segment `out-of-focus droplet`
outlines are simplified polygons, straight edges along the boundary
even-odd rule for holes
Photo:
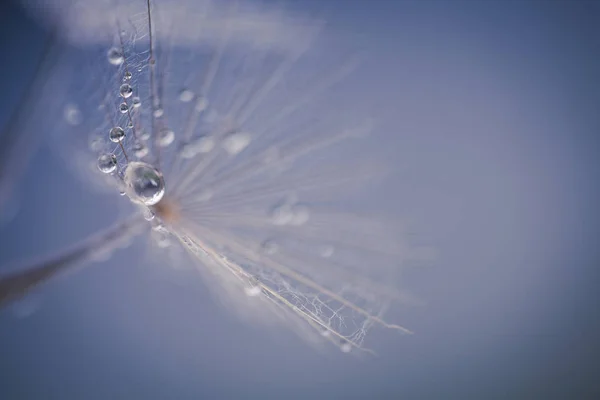
[[[89,142],[90,151],[97,152],[101,151],[104,145],[103,141],[100,137],[96,136],[91,136]]]
[[[340,350],[345,353],[347,353],[351,352],[352,349],[352,345],[347,340],[343,339],[341,339],[340,344]]]
[[[289,223],[293,220],[294,216],[292,208],[288,203],[284,203],[277,206],[272,209],[270,214],[271,222],[275,225],[285,225]]]
[[[132,102],[133,107],[135,108],[139,108],[141,105],[141,100],[140,98],[136,96],[137,97],[133,97]]]
[[[215,141],[213,137],[207,136],[200,136],[183,145],[180,152],[181,157],[186,158],[191,158],[195,157],[198,153],[207,153],[211,151],[215,145]]]
[[[109,138],[112,142],[117,143],[123,141],[125,137],[125,133],[123,129],[122,128],[117,126],[118,127],[113,127],[109,132]]]
[[[133,146],[133,150],[134,154],[137,158],[142,158],[148,155],[149,151],[148,147],[144,145],[144,144],[140,142],[136,142]]]
[[[124,98],[128,98],[133,94],[133,90],[131,86],[127,83],[125,83],[121,85],[119,91],[120,96]]]
[[[80,125],[83,119],[82,114],[78,107],[74,104],[68,104],[65,106],[64,113],[64,117],[66,122],[71,125],[75,126]]]
[[[127,192],[132,201],[144,204],[149,206],[154,205],[160,201],[164,195],[165,191],[165,185],[163,176],[158,170],[151,165],[143,162],[135,161],[129,163],[125,169],[124,180]]]
[[[329,337],[331,335],[331,331],[329,329],[325,329],[321,331],[321,335],[324,337]]]
[[[239,153],[247,147],[251,141],[251,137],[249,133],[243,132],[235,132],[226,137],[223,142],[223,146],[227,152],[231,155],[235,155]]]
[[[260,287],[261,286],[257,284],[255,285],[248,286],[244,288],[245,294],[250,297],[256,297],[262,293],[262,288]]]
[[[107,55],[108,60],[110,64],[117,66],[121,65],[124,61],[124,57],[122,52],[121,51],[121,50],[116,47],[113,47],[108,50]]]
[[[153,112],[154,119],[155,118],[159,118],[163,116],[164,114],[164,109],[162,108],[156,108]]]
[[[159,248],[166,248],[170,246],[171,244],[171,240],[167,231],[153,231],[152,236],[153,239]]]
[[[330,257],[334,254],[334,250],[333,246],[327,245],[328,246],[323,246],[320,250],[320,255],[324,258],[328,258]]]
[[[271,240],[267,240],[262,243],[261,248],[262,252],[267,255],[273,255],[277,253],[279,249],[278,245],[275,241]]]
[[[208,106],[208,102],[205,98],[201,97],[202,98],[198,98],[196,102],[195,107],[196,112],[200,112],[204,111],[207,107]]]
[[[310,216],[310,212],[307,206],[302,205],[298,205],[293,207],[291,211],[292,217],[290,221],[289,221],[291,225],[298,226],[304,225],[308,221]]]
[[[175,135],[173,131],[169,129],[164,129],[160,131],[158,140],[158,144],[162,147],[166,147],[170,145],[174,141],[175,137]]]
[[[194,93],[190,90],[188,89],[184,89],[180,91],[179,96],[179,100],[182,102],[186,103],[192,101],[194,97]]]
[[[98,160],[97,164],[100,171],[104,173],[111,173],[115,171],[117,167],[117,157],[113,154],[102,154],[98,159]]]

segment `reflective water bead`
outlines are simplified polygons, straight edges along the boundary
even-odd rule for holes
[[[121,85],[119,90],[120,96],[124,98],[128,98],[133,94],[133,90],[131,86],[129,84],[125,83]]]
[[[164,147],[168,146],[174,141],[175,137],[175,135],[173,131],[169,129],[164,129],[160,131],[159,136],[159,140],[158,142],[160,146]]]
[[[127,104],[124,102],[119,105],[119,111],[123,114],[127,113],[129,108]]]
[[[121,142],[125,138],[125,134],[124,130],[120,127],[116,127],[112,128],[109,132],[109,138],[112,142],[116,143]]]
[[[133,97],[132,102],[133,107],[135,108],[139,108],[141,106],[141,102],[140,98],[136,96],[137,97]]]
[[[112,48],[108,50],[107,55],[109,63],[113,65],[117,66],[121,65],[124,61],[124,57],[121,51],[121,50],[116,47],[112,47]]]
[[[186,103],[192,101],[194,97],[194,93],[190,90],[188,89],[184,89],[180,91],[179,96],[179,100],[182,102]]]
[[[124,175],[124,180],[128,194],[132,201],[142,203],[149,206],[157,204],[162,198],[165,192],[165,185],[162,173],[151,165],[143,162],[133,161],[127,165]]]
[[[250,133],[241,132],[235,132],[226,137],[223,142],[223,146],[227,152],[231,155],[235,155],[239,153],[243,150],[249,145],[251,138]]]
[[[149,208],[145,208],[143,211],[144,220],[151,221],[155,218],[155,213],[151,210]]]
[[[127,81],[131,79],[132,77],[132,76],[131,72],[127,71],[124,75],[124,80]]]
[[[116,155],[112,154],[102,154],[98,159],[98,160],[97,164],[100,171],[107,174],[115,171],[117,167],[117,159]]]

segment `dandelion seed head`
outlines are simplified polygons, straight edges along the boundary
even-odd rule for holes
[[[377,170],[368,162],[363,162],[362,142],[376,127],[365,111],[360,94],[338,93],[341,83],[351,74],[356,63],[314,43],[319,25],[282,15],[277,16],[251,9],[225,10],[214,1],[189,29],[183,22],[189,17],[157,4],[151,39],[144,1],[138,7],[117,5],[108,24],[90,25],[88,33],[100,28],[111,33],[106,40],[88,39],[102,45],[103,51],[79,50],[69,67],[89,71],[96,79],[84,88],[72,88],[79,91],[86,118],[77,128],[65,121],[59,132],[70,132],[68,161],[90,160],[101,183],[117,194],[126,195],[148,221],[152,246],[186,251],[189,263],[201,274],[208,288],[242,315],[273,315],[307,337],[312,335],[346,352],[363,346],[364,338],[374,325],[402,329],[383,320],[385,311],[401,297],[394,280],[397,268],[404,258],[403,244],[388,218],[376,219],[342,206],[355,190],[362,191]],[[176,21],[168,27],[157,22]]]

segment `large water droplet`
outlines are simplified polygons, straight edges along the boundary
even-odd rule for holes
[[[165,147],[170,145],[174,140],[175,139],[175,135],[173,131],[169,129],[164,129],[160,131],[159,136],[159,140],[158,142],[161,147]]]
[[[158,170],[149,164],[143,162],[135,161],[128,164],[124,174],[124,182],[126,186],[128,194],[132,201],[149,205],[154,205],[160,201],[164,195],[165,191],[165,185],[163,176]]]
[[[226,137],[223,142],[223,146],[227,152],[231,155],[235,155],[239,153],[243,150],[249,145],[251,138],[250,134],[245,132],[235,132]]]
[[[117,167],[117,157],[113,154],[102,154],[98,159],[98,160],[97,164],[100,171],[104,173],[111,173],[115,171]]]
[[[116,143],[120,142],[125,138],[125,134],[124,130],[120,127],[116,127],[112,128],[109,132],[109,138],[112,142]]]
[[[129,84],[125,83],[121,85],[119,90],[120,96],[124,98],[128,98],[133,94],[133,90],[131,86]]]
[[[121,51],[121,50],[116,47],[112,47],[112,48],[108,50],[107,55],[109,63],[113,65],[117,66],[121,65],[124,61],[124,57]]]

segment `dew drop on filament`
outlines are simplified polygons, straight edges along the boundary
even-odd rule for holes
[[[133,90],[131,86],[128,84],[126,83],[121,85],[119,90],[120,96],[124,98],[128,98],[133,94]]]
[[[98,167],[100,171],[107,174],[115,171],[117,167],[117,157],[113,154],[102,154],[98,159]]]
[[[125,137],[125,133],[123,129],[120,127],[113,127],[109,132],[109,138],[112,142],[117,143],[123,141]]]
[[[150,206],[158,203],[164,195],[165,191],[165,185],[163,176],[158,170],[151,165],[143,162],[135,161],[129,163],[125,169],[124,178],[124,182],[129,196],[132,201]]]

